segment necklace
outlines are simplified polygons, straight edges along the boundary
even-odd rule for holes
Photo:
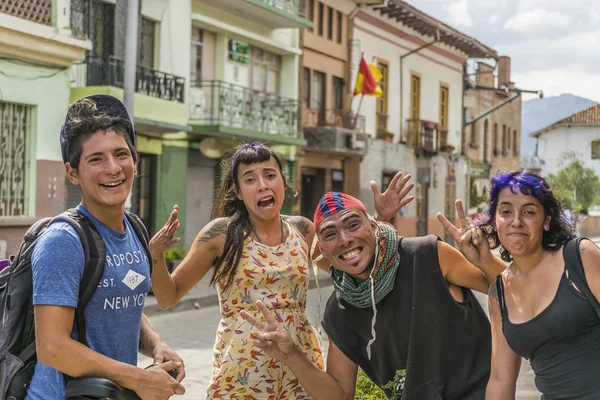
[[[281,237],[281,242],[279,243],[283,243],[284,239],[284,235],[283,222],[282,218],[280,215],[280,219]],[[264,244],[257,233],[253,225],[251,223],[251,229],[252,231],[259,243]]]

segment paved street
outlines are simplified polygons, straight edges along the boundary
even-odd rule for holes
[[[193,400],[204,399],[205,390],[210,378],[211,372],[212,347],[214,343],[215,331],[220,319],[219,308],[215,306],[200,309],[167,314],[151,317],[151,321],[154,327],[185,360],[187,375],[184,384],[186,391],[186,395],[176,398]],[[530,369],[528,363],[524,360],[518,387],[518,400],[539,400],[539,395],[533,384],[533,374]],[[308,296],[308,314],[310,321],[314,323],[317,312],[318,290],[310,289]],[[331,286],[322,290],[322,308],[331,292]],[[151,360],[141,355],[140,360],[140,366],[148,366]],[[324,348],[327,348],[326,339]],[[481,300],[485,301],[484,295]]]

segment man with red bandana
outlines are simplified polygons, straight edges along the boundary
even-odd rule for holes
[[[400,237],[391,225],[373,220],[360,200],[341,192],[329,192],[322,197],[313,217],[321,255],[331,264],[330,273],[335,289],[327,303],[322,323],[329,339],[326,373],[318,370],[304,357],[285,330],[263,303],[257,302],[266,320],[260,321],[242,312],[242,316],[259,330],[256,334],[256,345],[272,357],[285,363],[292,369],[302,385],[316,399],[354,399],[358,366],[392,399],[403,400],[483,400],[490,371],[491,339],[489,320],[470,289],[485,293],[505,266],[498,258],[483,260],[476,266],[468,262],[460,252],[433,235],[412,238]],[[477,240],[462,228],[459,238],[477,247]],[[462,205],[457,203],[459,224],[467,226]],[[445,218],[440,218],[447,229],[454,228]]]

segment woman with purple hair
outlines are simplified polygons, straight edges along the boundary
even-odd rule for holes
[[[255,304],[259,299],[271,308],[313,365],[323,370],[323,361],[320,346],[305,313],[310,269],[308,250],[315,234],[312,221],[300,216],[281,216],[281,211],[288,183],[281,159],[272,149],[260,143],[252,143],[239,146],[232,156],[223,163],[222,181],[212,212],[212,221],[202,228],[186,257],[171,276],[166,269],[163,253],[177,240],[173,236],[179,225],[176,205],[169,220],[157,235],[163,238],[159,246],[151,246],[155,267],[152,282],[156,299],[162,308],[172,307],[214,267],[210,283],[217,287],[222,318],[218,327],[213,354],[212,378],[207,390],[207,399],[310,399],[289,368],[253,346],[253,332],[250,325],[239,314],[243,310],[257,317],[260,313]],[[401,174],[397,174],[384,194],[380,194],[375,183],[372,183],[376,208],[382,218],[388,219],[413,198],[404,198],[413,185],[407,184],[410,174],[400,181]]]
[[[573,237],[571,227],[563,212],[561,204],[554,195],[546,180],[534,172],[518,170],[491,178],[489,211],[483,220],[463,230],[457,246],[464,252],[479,253],[498,248],[502,259],[510,264],[490,288],[489,307],[492,324],[492,370],[486,393],[486,400],[500,400],[515,399],[516,383],[522,358],[528,359],[535,374],[535,383],[544,400],[565,399],[590,400],[600,398],[600,280],[600,249],[591,241]]]

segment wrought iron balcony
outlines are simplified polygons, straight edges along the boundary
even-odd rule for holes
[[[408,125],[407,132],[407,141],[409,146],[414,148],[416,154],[431,155],[438,153],[447,145],[447,131],[439,124],[433,122],[422,120],[414,120],[410,119],[406,121]]]
[[[307,0],[203,0],[202,2],[219,9],[230,12],[233,9],[237,10],[237,15],[243,15],[246,20],[256,22],[264,26],[275,28],[313,28],[313,22],[306,17],[307,6]]]
[[[342,128],[352,130],[365,133],[365,117],[361,115],[357,115],[353,113],[340,110],[327,109],[303,109],[303,125],[305,128],[320,127],[329,127]]]
[[[217,80],[198,81],[190,88],[188,97],[189,117],[191,125],[224,126],[245,130],[250,134],[254,132],[282,135],[293,137],[297,137],[298,101],[286,98]]]
[[[82,63],[74,65],[76,84],[78,87],[89,86],[111,86],[123,88],[124,84],[124,61],[114,56],[110,56],[106,58],[98,58],[90,57]],[[141,94],[166,100],[184,103],[185,82],[185,78],[177,76],[143,66],[137,65],[135,91]]]

